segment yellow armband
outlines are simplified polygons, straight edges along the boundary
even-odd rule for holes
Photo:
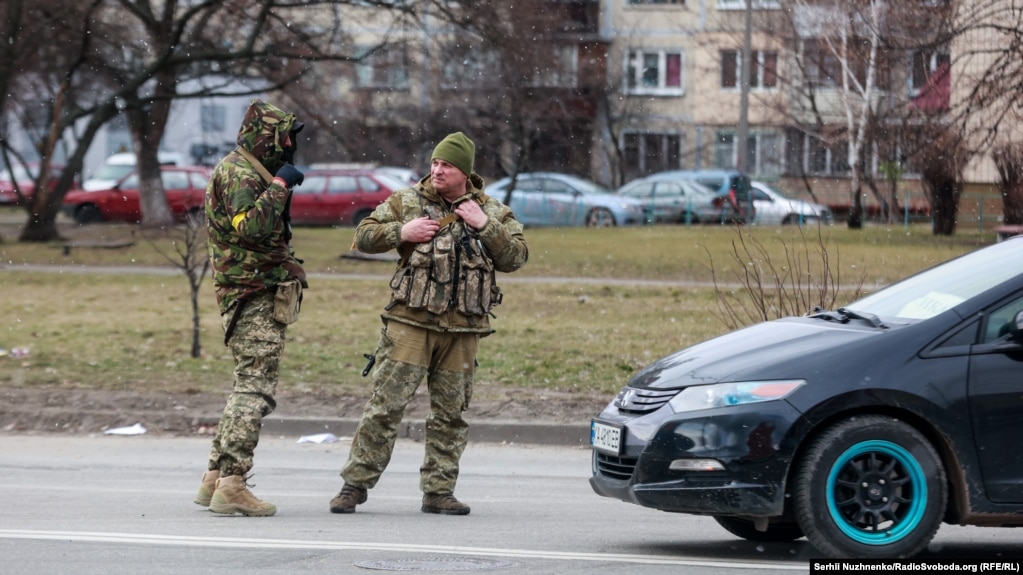
[[[232,227],[237,231],[241,222],[245,219],[245,213],[240,213],[235,215],[235,216],[232,220]]]

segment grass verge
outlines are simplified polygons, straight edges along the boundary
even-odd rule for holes
[[[737,231],[724,227],[661,226],[611,229],[527,229],[531,253],[528,265],[512,276],[499,276],[506,302],[495,310],[497,332],[481,343],[478,393],[485,393],[486,385],[602,394],[614,393],[635,370],[666,354],[725,332],[725,324],[718,316],[710,269],[713,265],[720,279],[742,269],[731,255]],[[0,356],[0,385],[180,392],[225,390],[230,386],[232,362],[224,345],[211,282],[207,278],[200,290],[203,357],[190,359],[191,313],[187,280],[158,253],[160,234],[143,234],[136,226],[70,226],[61,231],[68,239],[137,239],[134,246],[115,250],[75,249],[65,256],[61,244],[21,245],[9,225],[0,228],[0,255],[6,269],[0,273],[0,349],[28,348],[27,357]],[[387,300],[386,281],[394,263],[345,259],[354,230],[348,229],[298,229],[294,246],[313,275],[299,322],[292,326],[282,366],[282,385],[291,390],[336,394],[369,387],[369,379],[361,377],[365,354],[374,351],[380,327],[379,312]],[[837,226],[821,231],[832,262],[850,282],[862,278],[868,291],[994,240],[967,233],[954,238],[934,238],[926,228],[881,228],[853,231]],[[782,262],[786,252],[804,241],[796,228],[749,229]],[[656,280],[653,286],[611,280]],[[118,272],[99,271],[97,266],[118,266]],[[150,265],[164,268],[166,273],[151,273]]]

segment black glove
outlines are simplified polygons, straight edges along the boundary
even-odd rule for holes
[[[301,185],[304,180],[304,174],[293,165],[289,163],[280,167],[274,176],[283,180],[286,188],[291,188],[297,185]]]

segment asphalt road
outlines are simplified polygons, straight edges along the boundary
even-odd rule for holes
[[[216,515],[192,503],[208,447],[208,439],[137,436],[0,435],[0,571],[6,574],[74,573],[78,574],[251,573],[372,573],[400,568],[404,571],[477,571],[513,574],[640,574],[806,572],[811,548],[803,542],[768,549],[730,536],[709,519],[668,515],[596,496],[588,486],[589,452],[588,448],[469,444],[456,494],[473,508],[468,517],[421,514],[418,472],[423,444],[401,439],[391,464],[367,502],[351,515],[330,514],[327,502],[342,486],[338,473],[349,443],[298,443],[295,438],[265,437],[257,450],[253,492],[278,506],[278,515],[266,519]]]
[[[91,435],[0,435],[0,573],[42,575],[50,573],[154,575],[176,573],[367,573],[393,571],[476,571],[513,574],[730,574],[806,572],[817,551],[804,540],[783,544],[761,544],[734,538],[709,518],[667,514],[596,496],[589,487],[589,449],[582,447],[471,443],[464,457],[457,495],[473,507],[470,516],[450,517],[421,514],[418,472],[423,444],[400,439],[390,467],[354,515],[335,515],[328,512],[328,501],[340,488],[339,468],[348,449],[347,439],[334,443],[298,443],[297,437],[265,436],[257,450],[254,493],[278,506],[278,515],[266,519],[216,515],[192,503],[209,445],[207,438]],[[987,560],[1023,556],[1023,543],[1014,530],[943,526],[925,558],[972,557]]]

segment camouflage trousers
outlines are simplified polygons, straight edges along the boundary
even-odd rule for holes
[[[253,297],[246,302],[236,322],[233,334],[228,342],[235,362],[233,388],[222,414],[209,456],[209,470],[219,469],[222,475],[245,475],[252,468],[254,451],[258,443],[263,418],[271,413],[276,407],[275,394],[278,380],[279,364],[284,348],[287,326],[273,319],[273,291]],[[225,331],[234,312],[233,308],[221,316]]]
[[[374,388],[352,441],[352,447],[340,474],[346,483],[369,489],[375,486],[391,458],[400,422],[408,405],[424,377],[427,381],[431,410],[425,421],[425,455],[420,471],[420,488],[424,493],[453,494],[459,471],[459,460],[467,444],[468,424],[461,415],[470,403],[479,334],[438,332],[389,320],[384,327],[376,353],[377,361],[373,374]]]

